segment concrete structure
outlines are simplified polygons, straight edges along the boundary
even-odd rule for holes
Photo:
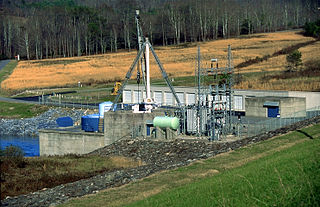
[[[305,117],[306,115],[306,103],[305,98],[287,97],[248,97],[245,101],[246,112],[246,116],[261,117],[279,117],[283,118],[296,117]]]
[[[306,109],[307,111],[320,106],[320,92],[289,91],[274,91],[252,90],[239,90],[235,89],[234,91],[233,108],[235,111],[246,112],[245,100],[246,98],[255,97],[296,97],[305,98],[306,102]],[[154,100],[156,104],[163,105],[170,105],[176,106],[177,104],[169,88],[165,86],[151,86],[151,96]],[[145,92],[142,92],[140,86],[140,92],[137,85],[127,85],[123,92],[123,103],[137,103],[142,101],[146,96]],[[197,96],[197,91],[195,87],[175,87],[175,90],[179,98],[182,105],[190,105],[195,103]]]
[[[40,156],[49,155],[56,155],[71,154],[69,153],[76,154],[83,154],[88,153],[94,150],[110,144],[112,143],[111,140],[105,138],[103,133],[98,133],[80,132],[82,131],[76,132],[65,131],[53,130],[39,130],[39,138]]]
[[[142,137],[169,138],[175,137],[178,132],[173,130],[156,128],[152,126],[152,121],[155,116],[164,116],[169,110],[158,109],[151,113],[145,113],[135,114],[130,111],[104,112],[104,133],[87,133],[80,130],[39,130],[40,151],[40,155],[60,155],[70,153],[82,154],[87,153],[99,148],[110,144],[124,137]],[[254,116],[267,117],[271,114],[275,115],[279,114],[281,118],[291,117],[294,112],[296,117],[305,116],[307,111],[320,106],[320,92],[277,91],[239,90],[234,90],[233,109],[235,111],[246,112],[246,116]],[[169,87],[153,86],[151,89],[151,96],[154,100],[156,104],[175,106],[177,104],[171,92]],[[128,85],[123,92],[123,103],[136,103],[143,100],[146,96],[145,92],[138,91],[138,85]],[[182,105],[190,105],[195,104],[197,93],[196,89],[191,87],[175,87],[175,90],[180,100]],[[186,127],[193,122],[188,120]],[[173,115],[172,110],[169,114]]]
[[[147,137],[147,132],[148,128],[147,123],[151,123],[155,116],[161,116],[165,115],[163,110],[156,110],[152,113],[132,113],[132,111],[123,111],[109,112],[105,113],[104,120],[104,133],[105,139],[110,140],[113,142],[119,139],[132,136]]]
[[[132,113],[132,111],[118,111],[114,112],[110,111],[104,113],[104,133],[92,132],[84,132],[78,127],[71,127],[59,129],[43,130],[39,130],[40,156],[47,155],[60,155],[73,153],[76,154],[83,154],[88,153],[97,149],[111,144],[116,141],[125,137],[139,137],[168,138],[172,138],[176,136],[178,132],[174,130],[167,130],[157,129],[151,125],[155,116],[164,116],[169,110],[158,109],[151,113]],[[154,130],[158,131],[156,134]]]

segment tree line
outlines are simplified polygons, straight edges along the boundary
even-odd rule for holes
[[[2,0],[0,7],[0,57],[11,58],[19,54],[22,59],[39,59],[61,57],[67,57],[107,53],[108,52],[115,52],[120,49],[132,50],[137,48],[137,36],[135,20],[135,10],[139,8],[141,19],[143,34],[149,37],[150,42],[155,45],[168,45],[233,37],[260,32],[271,32],[302,27],[305,23],[314,21],[319,17],[318,0]]]

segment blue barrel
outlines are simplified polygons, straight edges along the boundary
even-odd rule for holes
[[[73,121],[71,117],[61,117],[57,119],[56,122],[59,128],[60,127],[68,127],[73,126]]]
[[[91,114],[93,115],[82,116],[81,121],[82,130],[86,131],[87,132],[97,132],[99,127],[99,114]]]

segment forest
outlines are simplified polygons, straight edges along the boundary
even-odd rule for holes
[[[102,54],[119,50],[132,50],[137,48],[137,37],[135,17],[136,10],[140,10],[140,14],[143,32],[154,46],[180,44],[185,47],[189,42],[203,41],[242,36],[240,35],[264,32],[272,32],[300,28],[309,23],[316,21],[320,14],[319,7],[319,1],[315,0],[1,0],[0,5],[0,58],[14,58],[17,54],[22,59],[38,59],[80,56],[85,55]]]

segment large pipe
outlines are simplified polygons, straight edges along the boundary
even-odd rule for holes
[[[150,81],[150,72],[149,55],[149,42],[147,37],[146,39],[146,46],[145,50],[146,66],[146,78],[147,76],[146,85],[146,100],[149,101],[151,100],[151,96]]]

